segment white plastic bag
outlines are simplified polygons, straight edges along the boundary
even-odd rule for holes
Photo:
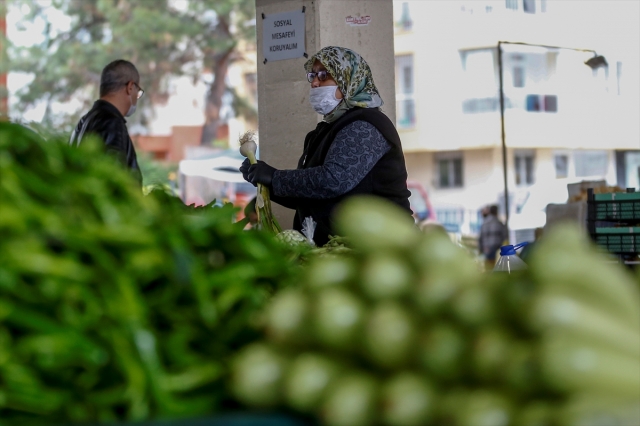
[[[307,239],[311,245],[315,246],[315,242],[313,241],[313,237],[315,232],[316,224],[312,217],[306,217],[303,222],[302,225],[302,233]]]

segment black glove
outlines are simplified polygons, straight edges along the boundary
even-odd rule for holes
[[[243,162],[239,170],[242,174],[244,179],[248,182],[251,182],[249,178],[249,169],[251,165],[249,160],[247,157]]]
[[[262,184],[266,186],[270,186],[272,182],[274,172],[277,170],[266,163],[262,161],[258,160],[257,163],[250,166],[248,176],[251,183],[255,185]]]

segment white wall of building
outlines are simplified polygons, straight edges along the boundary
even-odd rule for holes
[[[169,95],[166,102],[162,104],[156,104],[154,107],[154,117],[148,124],[146,129],[150,135],[170,135],[172,132],[172,126],[200,126],[204,125],[204,114],[205,98],[208,86],[207,83],[212,78],[210,74],[201,76],[195,80],[187,76],[177,77],[170,79],[169,83]],[[146,100],[142,97],[142,101]]]
[[[504,96],[515,106],[504,111],[508,163],[507,178],[510,193],[525,190],[530,184],[516,185],[514,155],[518,152],[531,152],[534,157],[533,184],[552,185],[556,182],[555,153],[564,150],[568,153],[569,180],[585,178],[576,174],[575,157],[585,150],[595,153],[604,152],[608,166],[601,176],[611,184],[616,184],[615,150],[640,150],[640,78],[640,2],[598,0],[584,1],[535,1],[536,13],[524,13],[522,0],[515,1],[519,10],[508,10],[504,0],[442,1],[406,1],[394,0],[395,21],[399,22],[408,6],[411,28],[396,24],[395,47],[396,55],[411,56],[413,65],[413,93],[397,99],[414,98],[415,121],[413,125],[403,125],[402,109],[398,108],[398,127],[406,154],[409,176],[422,183],[429,191],[433,206],[474,208],[493,202],[504,191],[502,150],[499,108],[487,112],[463,113],[464,99],[498,98],[497,41],[507,41],[595,50],[609,61],[608,79],[603,68],[595,74],[584,63],[593,53],[562,49],[552,49],[503,44]],[[465,184],[460,188],[438,188],[436,160],[438,152],[462,151]],[[557,96],[557,112],[530,112],[525,109],[528,94]],[[514,87],[514,55],[517,51],[525,54],[525,87]],[[635,160],[629,159],[627,173],[635,183]],[[402,89],[402,71],[398,65],[396,71],[396,90]],[[461,51],[472,51],[464,71]]]

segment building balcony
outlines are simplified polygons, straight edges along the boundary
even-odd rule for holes
[[[529,112],[537,112],[554,113],[558,112],[558,96],[554,94],[529,94],[519,97],[504,97],[505,109],[523,109]],[[500,101],[499,97],[488,97],[486,98],[475,98],[465,99],[462,103],[462,111],[466,114],[470,114],[499,111],[500,107]]]
[[[590,100],[558,96],[554,99],[545,94],[532,96],[526,95],[518,99],[505,99],[505,126],[506,144],[508,148],[592,149],[637,150],[640,137],[636,109],[622,106],[614,97]],[[410,126],[411,120],[402,121],[403,106],[398,104],[397,125],[405,152],[430,152],[501,147],[501,126],[498,97],[490,98],[467,99],[458,104],[457,111],[433,108],[429,110],[412,104],[416,111],[414,128]]]

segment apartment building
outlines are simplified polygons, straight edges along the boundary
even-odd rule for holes
[[[623,2],[562,2],[542,0],[470,1],[394,1],[397,126],[402,139],[410,178],[419,181],[426,187],[438,217],[450,230],[474,234],[480,225],[478,210],[489,203],[504,205],[504,160],[507,164],[507,183],[512,215],[531,192],[557,193],[557,186],[572,181],[603,179],[609,184],[624,187],[640,187],[640,130],[638,124],[640,98],[637,81],[640,51],[637,19],[626,18],[639,6]],[[502,57],[506,158],[503,158],[501,133],[498,41],[521,42],[531,45],[502,44]],[[583,63],[595,54],[574,49],[595,49],[606,58],[609,66],[593,69]],[[597,19],[597,5],[602,10],[596,36],[591,20]],[[567,47],[572,49],[543,47],[541,45]]]

